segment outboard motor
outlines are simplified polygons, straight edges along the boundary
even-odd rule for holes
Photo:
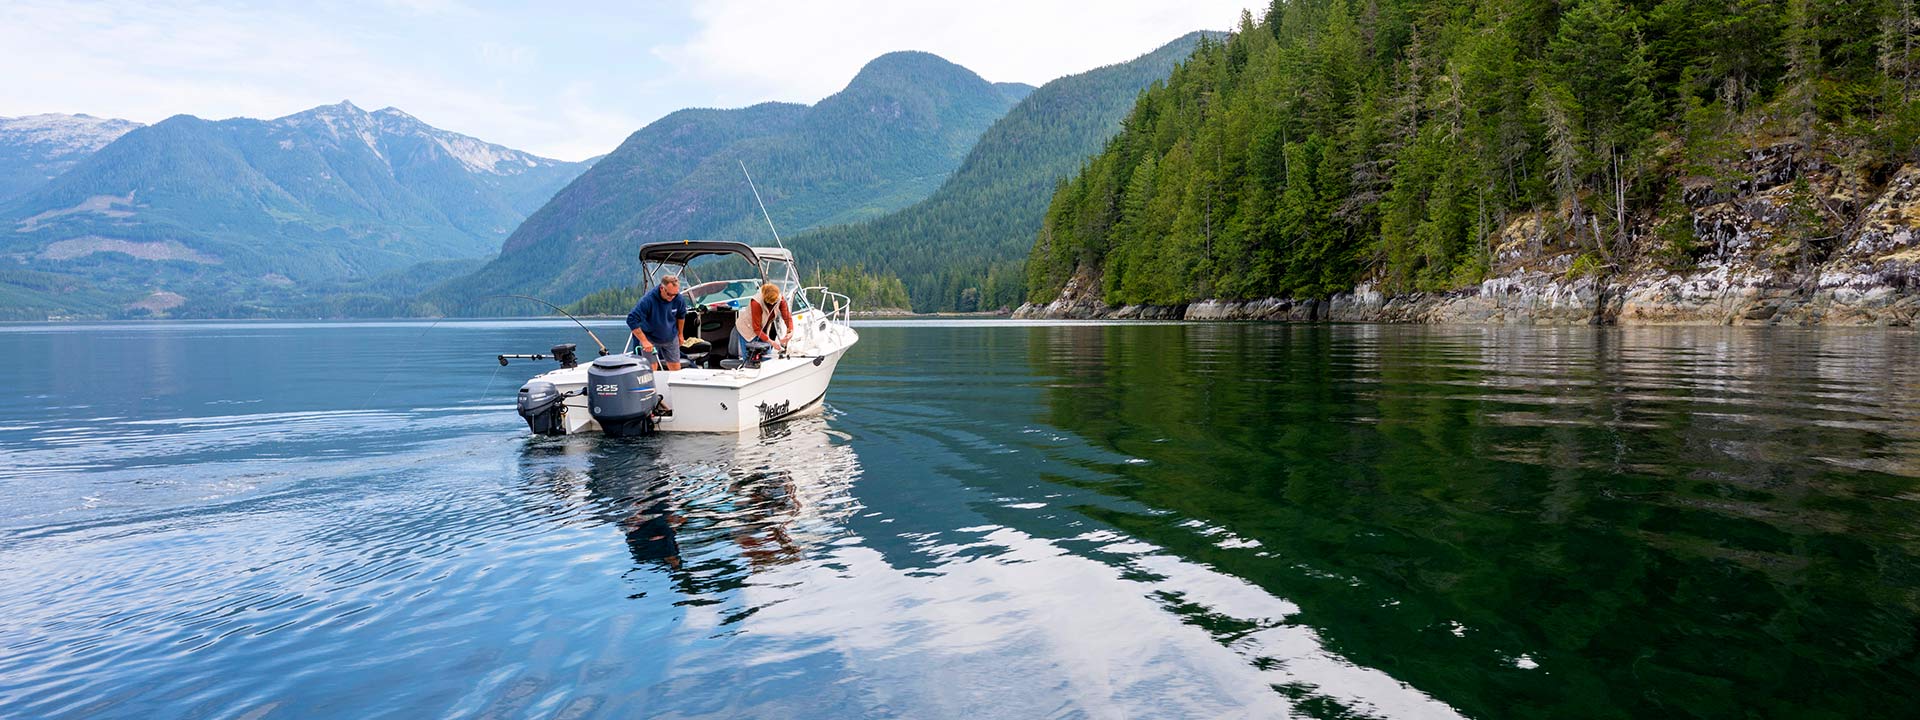
[[[564,418],[565,411],[564,398],[552,382],[533,379],[520,388],[516,403],[518,413],[528,424],[531,431],[537,435],[562,435],[566,433]]]
[[[649,433],[654,430],[655,412],[661,401],[650,366],[646,361],[631,354],[618,354],[598,358],[589,365],[587,390],[590,412],[608,437],[621,437]]]

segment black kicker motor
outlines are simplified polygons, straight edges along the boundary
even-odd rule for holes
[[[564,397],[551,382],[535,380],[529,382],[520,389],[516,403],[518,412],[527,422],[531,431],[538,435],[562,435],[566,433],[564,418],[565,410]]]
[[[606,437],[622,437],[649,433],[654,430],[655,413],[661,401],[650,366],[646,361],[631,354],[618,354],[598,358],[589,365],[587,391],[590,414],[600,425]]]

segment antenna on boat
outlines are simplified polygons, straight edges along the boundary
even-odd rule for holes
[[[778,246],[784,250],[784,245],[762,200],[743,161],[738,161],[756,200],[766,220]]]

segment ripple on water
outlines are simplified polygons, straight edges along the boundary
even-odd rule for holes
[[[443,384],[384,381],[400,367],[370,363],[338,395],[382,399],[365,409],[226,387],[156,415],[61,391],[37,393],[92,408],[85,419],[0,417],[0,489],[0,715],[30,717],[543,716],[1137,716],[1502,717],[1734,712],[1745,697],[1789,698],[1722,657],[1789,658],[1825,703],[1854,708],[1882,693],[1848,678],[1910,679],[1873,655],[1911,626],[1905,606],[1920,389],[1903,336],[1785,336],[1772,352],[1738,331],[1655,332],[1268,326],[875,326],[840,373],[826,413],[747,435],[532,439],[498,398],[463,403],[494,380],[489,356],[429,359]],[[371,338],[418,338],[418,324],[308,336],[317,369],[340,373]],[[543,348],[552,328],[476,323],[458,345]],[[187,388],[156,330],[150,398]],[[1740,619],[1766,616],[1835,640],[1789,639]],[[1692,676],[1741,690],[1737,698],[1682,684]],[[1858,608],[1834,624],[1822,607]],[[251,342],[240,325],[217,342]]]

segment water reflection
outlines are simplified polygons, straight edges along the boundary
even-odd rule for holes
[[[521,471],[530,487],[566,508],[575,504],[588,508],[597,521],[619,528],[635,566],[642,571],[666,571],[685,604],[717,603],[748,585],[751,574],[794,562],[846,532],[839,523],[858,507],[849,490],[862,472],[857,457],[824,416],[803,417],[742,436],[664,434],[646,438],[616,439],[586,437],[529,439],[520,459]]]
[[[677,570],[681,568],[680,549],[675,537],[677,528],[685,523],[685,517],[676,513],[664,498],[636,510],[634,514],[621,522],[620,526],[627,539],[627,545],[636,562],[644,564],[657,561],[669,568]]]
[[[868,407],[858,435],[835,432],[833,417],[798,420],[756,437],[671,436],[629,440],[574,438],[529,441],[519,461],[529,488],[556,508],[589,508],[592,522],[620,529],[630,599],[672,606],[679,618],[651,641],[671,656],[648,691],[670,706],[689,702],[672,688],[736,688],[713,697],[705,715],[818,717],[871,714],[1020,716],[1036,703],[1069,717],[1095,710],[1136,717],[1166,710],[1210,716],[1270,716],[1294,711],[1401,717],[1456,717],[1447,707],[1378,671],[1356,666],[1325,646],[1316,630],[1290,622],[1300,608],[1229,575],[1085,519],[1088,509],[1111,504],[1092,493],[1050,486],[998,487],[1001,482],[1031,483],[1033,455],[985,450],[975,443],[1004,441],[1011,426],[978,436],[975,416],[943,410],[945,394],[929,393],[925,407],[903,397],[887,408]],[[887,468],[885,478],[863,482],[870,466]],[[909,423],[890,411],[920,416]]]
[[[839,371],[827,414],[749,435],[533,439],[492,391],[498,366],[439,352],[367,358],[366,346],[400,347],[421,337],[421,327],[153,327],[207,359],[178,363],[148,386],[134,355],[92,352],[81,365],[120,379],[47,408],[66,381],[26,367],[0,367],[22,398],[0,398],[0,491],[0,717],[472,716],[477,717],[1554,717],[1901,716],[1911,703],[1920,612],[1919,347],[1907,332],[1211,326],[1024,326],[871,327]],[[541,347],[552,327],[460,326],[463,347]],[[284,342],[294,332],[304,352],[264,365],[228,366]],[[26,354],[45,338],[0,332],[0,348]],[[74,347],[111,348],[118,335],[74,333]]]
[[[1139,463],[1101,466],[1108,479],[1055,479],[1140,502],[1158,512],[1091,511],[1129,534],[1248,580],[1301,606],[1299,617],[1354,662],[1381,669],[1477,717],[1726,716],[1755,711],[1864,717],[1911,704],[1920,614],[1920,543],[1916,543],[1920,382],[1912,333],[1755,331],[1723,328],[1523,330],[1472,328],[1206,326],[1041,332],[1027,358],[1054,378],[1047,421]]]

